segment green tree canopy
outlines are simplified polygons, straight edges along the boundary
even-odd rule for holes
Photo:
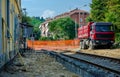
[[[91,12],[90,17],[87,18],[87,21],[102,22],[100,21],[105,22],[112,22],[115,28],[116,28],[116,32],[120,31],[120,0],[92,0],[92,4],[90,5],[91,9]]]
[[[55,20],[53,20],[53,21],[49,23],[49,30],[51,34],[51,36],[55,39],[74,39],[75,37],[75,22],[69,17],[64,17],[66,18],[62,18]],[[76,26],[78,26],[77,24]]]
[[[92,0],[92,4],[90,5],[91,9],[91,14],[90,18],[92,18],[92,20],[96,22],[103,21],[104,21],[105,15],[106,10],[107,11],[106,5],[108,0],[103,0],[105,1],[99,0]]]
[[[32,25],[34,29],[33,28],[33,33],[35,37],[35,40],[39,40],[40,36],[40,32],[41,34],[39,27],[41,23],[45,21],[46,20],[42,17],[40,18],[36,17],[32,17],[23,15],[22,18],[22,22],[25,23]]]
[[[112,22],[116,28],[120,30],[120,0],[108,0],[107,5],[108,10],[105,14],[105,21],[108,22]]]

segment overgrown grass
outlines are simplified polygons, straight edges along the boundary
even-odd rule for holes
[[[120,33],[116,33],[115,36],[115,41],[116,43],[120,43]]]
[[[54,39],[51,37],[42,37],[38,40],[47,41],[49,40],[50,41]]]
[[[115,43],[114,48],[120,48],[120,33],[116,33],[115,36]]]

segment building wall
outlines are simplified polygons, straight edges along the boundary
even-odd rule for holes
[[[79,23],[79,13],[75,13],[69,16],[72,18],[78,25]]]
[[[0,1],[0,55],[2,52],[2,27],[1,14],[1,7],[2,5],[1,0]]]
[[[44,22],[46,23],[41,24],[39,28],[40,28],[41,32],[41,36],[43,37],[47,37],[49,35],[49,31],[48,26],[49,22]]]
[[[53,20],[52,20],[59,19],[59,18],[69,17],[73,19],[79,26],[83,26],[87,24],[86,19],[89,16],[89,13],[83,10],[75,9],[69,12],[67,12],[60,15],[59,15],[53,18],[52,20],[49,20],[41,24],[39,28],[40,28],[41,31],[41,36],[43,36],[43,37],[48,37],[48,33],[50,32],[48,31],[49,30],[48,27],[46,27],[45,25]],[[46,31],[47,30],[47,31]]]
[[[16,51],[18,50],[18,44],[16,43],[17,31],[19,27],[19,23],[21,20],[19,17],[19,16],[21,12],[20,9],[21,11],[21,7],[20,3],[21,5],[21,0],[0,0],[0,47],[1,45],[0,50],[0,67],[4,65],[4,64],[10,60],[16,55]]]
[[[89,15],[89,13],[85,12],[77,12],[70,15],[70,17],[78,24],[80,25],[78,26],[83,26],[87,24],[86,19]]]

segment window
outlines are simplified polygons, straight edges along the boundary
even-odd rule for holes
[[[87,13],[84,13],[84,15],[87,15]]]
[[[83,13],[80,13],[81,16]]]
[[[96,31],[99,32],[104,32],[113,31],[113,26],[109,25],[96,25]]]
[[[80,18],[80,22],[83,22],[83,20],[84,19]]]

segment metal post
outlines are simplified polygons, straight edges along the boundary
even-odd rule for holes
[[[82,24],[83,20],[84,19],[80,19],[80,11],[79,13],[79,27],[84,26],[82,25],[84,24],[80,25],[80,21]],[[83,7],[84,7],[88,6],[86,4],[81,7],[79,7],[79,9]],[[83,18],[83,15],[82,16]]]
[[[80,26],[80,10],[79,13],[79,19],[78,17],[79,21],[79,28]]]
[[[23,36],[24,42],[24,51],[25,53],[26,45],[26,27],[24,26],[23,30],[24,28],[24,38]],[[25,18],[26,16],[26,8],[23,8],[24,14],[25,12]]]
[[[26,8],[23,8],[23,10],[26,17],[26,12],[27,14],[26,9]]]
[[[26,45],[26,37],[23,37],[24,41],[24,51],[25,53]]]
[[[75,38],[77,38],[77,30],[76,19],[75,22]]]
[[[33,32],[32,34],[32,47],[33,51],[34,49],[33,45],[34,47],[34,41]]]
[[[77,34],[77,30],[76,19],[75,20],[75,39],[74,43],[76,46],[76,42]]]
[[[24,43],[24,51],[25,53],[26,45],[26,35],[27,35],[26,31],[26,27],[24,26],[23,30],[24,28],[24,37],[23,35]]]

